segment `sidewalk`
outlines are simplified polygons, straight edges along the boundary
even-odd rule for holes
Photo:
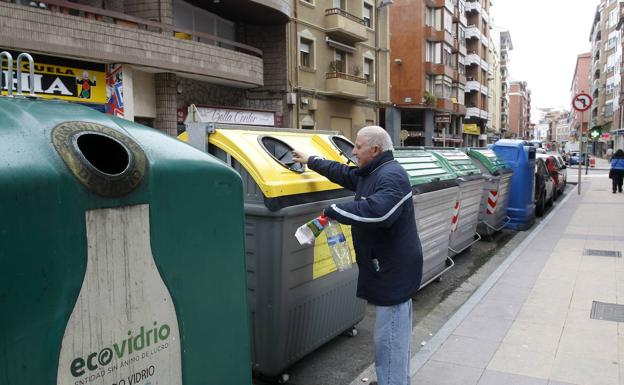
[[[611,180],[604,176],[583,179],[582,195],[578,197],[576,189],[570,189],[545,218],[457,312],[412,358],[412,385],[496,385],[500,384],[527,385],[569,384],[584,385],[624,385],[624,323],[590,318],[593,301],[624,305],[624,259],[619,257],[587,255],[587,249],[624,252],[624,194],[611,194]],[[617,308],[614,313],[624,320],[624,310]]]

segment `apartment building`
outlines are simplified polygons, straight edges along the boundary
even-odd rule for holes
[[[616,30],[620,19],[620,6],[617,0],[601,0],[595,13],[589,38],[591,45],[591,81],[590,86],[593,99],[589,124],[589,129],[598,128],[603,132],[612,134],[614,137],[618,135],[617,124],[613,124],[614,114],[619,108],[619,99],[621,78],[620,73],[620,68],[622,52],[620,31]],[[603,143],[599,147],[611,145],[613,143]]]
[[[427,146],[463,146],[462,133],[463,116],[467,113],[464,104],[466,77],[465,72],[466,41],[465,36],[467,25],[466,13],[464,0],[395,0],[390,10],[391,28],[391,99],[394,107],[386,109],[386,128],[397,137],[399,130],[403,130],[404,145]]]
[[[338,130],[347,137],[354,139],[358,129],[367,125],[380,124],[380,111],[390,104],[389,87],[389,52],[388,7],[393,2],[388,0],[293,0],[294,16],[290,27],[292,38],[296,43],[296,56],[292,62],[289,81],[294,85],[290,102],[294,104],[293,126],[308,129],[329,129]]]
[[[509,31],[501,31],[498,40],[499,44],[500,64],[500,107],[501,111],[500,116],[500,126],[502,134],[505,135],[510,129],[510,83],[509,70],[511,62],[510,57],[510,51],[514,49]]]
[[[530,139],[533,132],[531,130],[529,126],[531,121],[531,92],[527,86],[527,82],[523,81],[511,81],[509,94],[510,98],[510,113],[509,120],[510,124],[509,137],[521,139]]]
[[[620,149],[624,149],[624,72],[621,67],[619,67],[620,75],[620,86],[617,91],[619,92],[618,105],[619,108],[615,110],[614,123],[610,132],[605,133],[603,129],[603,138],[607,143],[607,148]],[[619,7],[619,21],[617,27],[619,33],[618,36],[619,40],[617,45],[620,52],[622,52],[624,43],[624,3],[620,2]],[[620,65],[622,65],[622,61],[620,58]]]
[[[500,60],[499,51],[499,47],[495,42],[495,37],[492,33],[490,37],[489,54],[489,64],[492,71],[492,75],[488,77],[488,87],[491,96],[488,99],[488,104],[489,118],[487,124],[487,143],[493,143],[500,139],[502,133],[501,129],[502,95],[502,82]]]
[[[202,106],[202,112],[214,122],[284,126],[292,119],[288,102],[287,51],[287,24],[292,16],[293,8],[290,0],[232,0],[228,1],[172,0],[82,0],[74,2],[54,1],[1,0],[0,5],[0,51],[9,50],[15,58],[20,52],[30,52],[35,58],[35,84],[23,83],[33,87],[37,95],[46,98],[59,98],[88,105],[94,108],[151,126],[172,135],[181,131],[188,105],[193,104]],[[5,71],[3,84],[5,93],[8,85]],[[28,63],[17,63],[26,71]]]
[[[591,93],[589,80],[591,76],[592,60],[591,52],[578,55],[576,62],[575,69],[570,89],[570,101],[572,101],[574,96],[582,92],[585,93]],[[571,107],[571,120],[568,138],[559,138],[556,140],[560,142],[574,140],[574,141],[579,140],[582,133],[587,133],[591,111],[580,112],[575,110]]]
[[[488,103],[488,98],[492,96],[492,92],[488,86],[488,78],[492,77],[493,71],[489,63],[490,25],[489,13],[490,5],[490,0],[475,0],[466,2],[466,14],[468,25],[466,32],[467,53],[466,58],[466,89],[465,104],[467,108],[464,124],[464,146],[485,146],[487,138],[487,123],[489,118]]]

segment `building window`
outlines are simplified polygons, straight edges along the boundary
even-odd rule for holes
[[[335,62],[336,72],[347,73],[347,68],[346,53],[347,52],[336,49],[335,54]]]
[[[337,8],[341,9],[346,10],[346,7],[345,0],[333,0],[333,8]]]
[[[364,61],[364,67],[363,72],[364,76],[369,83],[373,81],[372,74],[374,70],[374,66],[373,61],[372,59],[365,58]]]
[[[314,66],[312,64],[313,62],[312,54],[313,50],[313,42],[310,40],[304,38],[300,38],[300,64],[302,67],[311,68]]]
[[[609,28],[613,27],[617,24],[618,18],[618,13],[619,9],[615,9],[609,12],[608,26]]]
[[[427,8],[426,13],[426,25],[432,27],[437,30],[440,31],[442,30],[442,9],[440,8],[436,9],[432,8]]]
[[[372,28],[372,23],[373,5],[366,3],[364,3],[363,10],[363,19],[367,27]]]

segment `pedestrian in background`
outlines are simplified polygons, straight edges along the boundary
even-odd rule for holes
[[[611,160],[613,154],[613,150],[614,149],[610,148],[606,150],[606,157],[608,161],[612,161]]]
[[[355,192],[354,202],[333,204],[325,209],[325,215],[351,227],[359,272],[357,287],[357,296],[376,306],[376,315],[374,336],[375,362],[378,385],[410,385],[409,363],[411,358],[412,305],[411,298],[420,287],[423,261],[422,250],[416,227],[411,186],[406,172],[393,156],[391,139],[383,128],[369,125],[358,132],[353,153],[358,158],[358,167],[352,167],[298,151],[293,151],[293,160],[308,164],[309,168],[326,177],[331,181]]]
[[[612,192],[616,194],[616,190],[622,193],[623,182],[624,178],[624,152],[622,149],[618,149],[613,156],[611,160],[611,168],[608,176],[612,179]]]

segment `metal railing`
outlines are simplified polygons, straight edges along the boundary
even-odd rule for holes
[[[339,15],[351,20],[355,22],[366,26],[366,21],[340,8],[331,8],[325,10],[325,14],[326,16],[333,15]]]
[[[185,29],[175,26],[133,16],[120,12],[75,3],[64,0],[47,0],[39,2],[47,5],[47,9],[53,13],[73,14],[82,12],[84,16],[93,15],[98,22],[107,22],[115,24],[122,24],[127,27],[134,26],[140,29],[146,30],[150,28],[165,34],[170,33],[172,38],[178,33],[185,34],[192,38],[207,40],[217,44],[224,49],[230,49],[253,55],[253,56],[262,57],[262,51],[258,48],[209,34]]]
[[[356,82],[360,83],[367,84],[367,82],[366,78],[361,77],[345,73],[339,72],[329,72],[327,73],[326,74],[326,79],[331,79],[338,78]]]

